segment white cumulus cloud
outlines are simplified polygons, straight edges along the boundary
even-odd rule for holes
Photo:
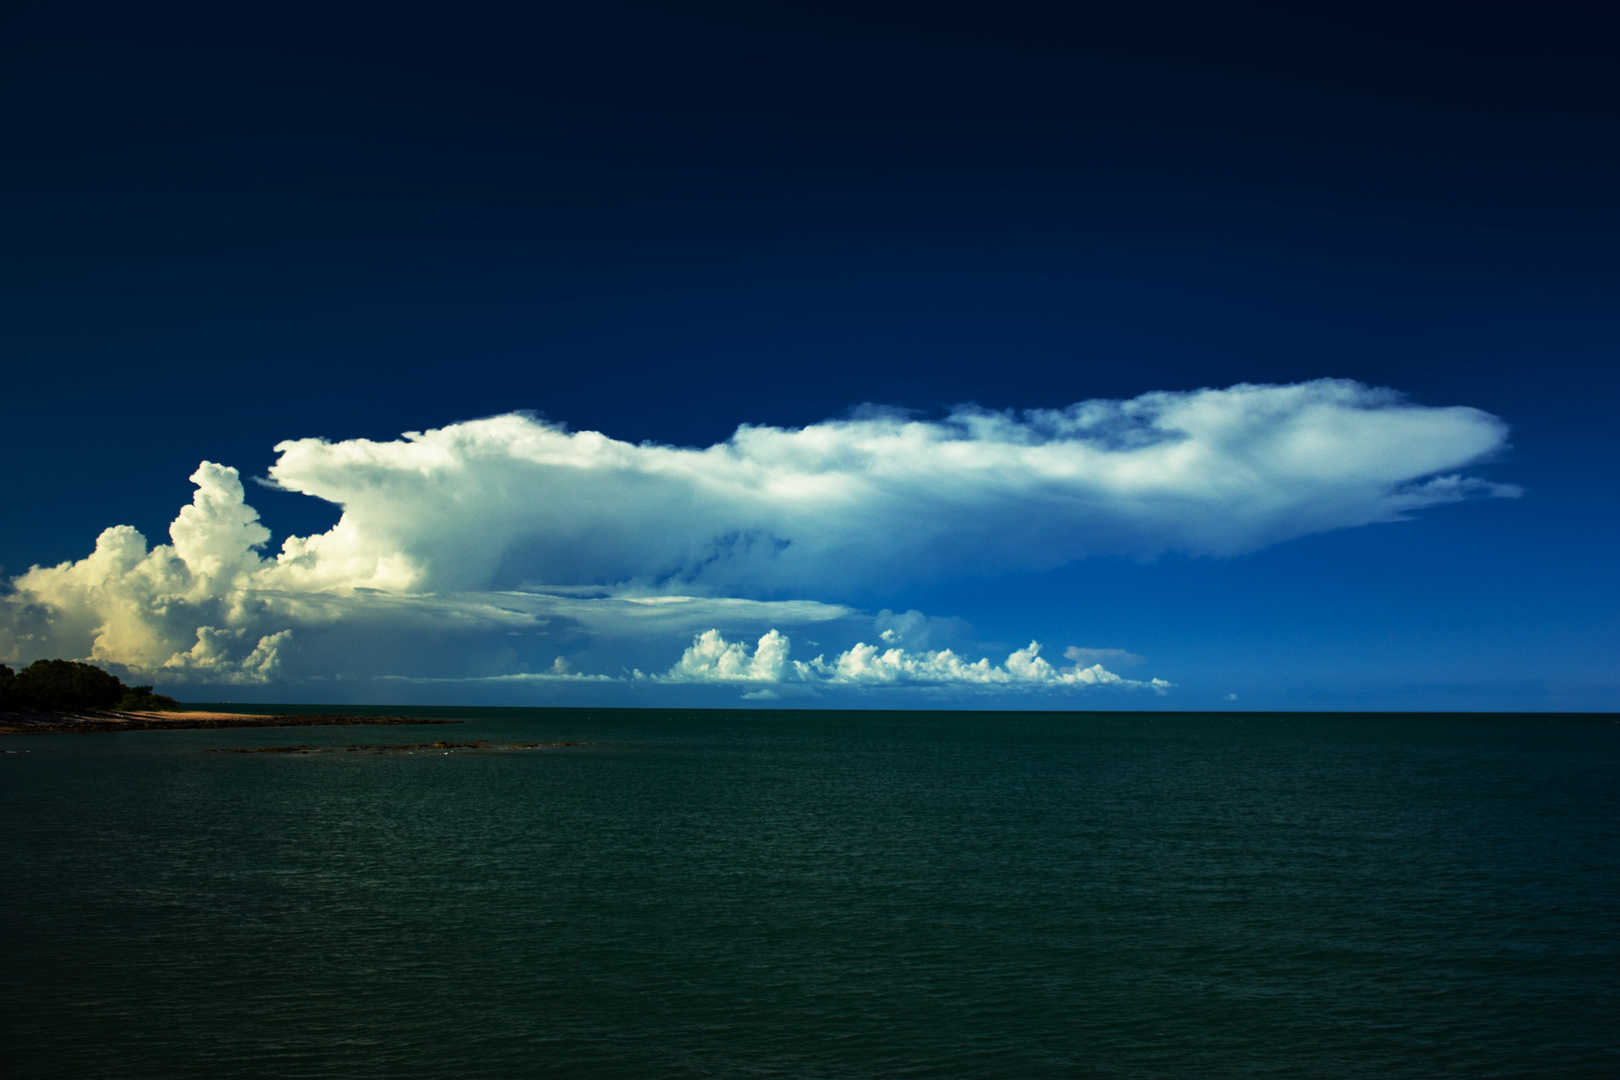
[[[174,543],[148,551],[145,537],[128,525],[105,529],[88,558],[47,568],[36,567],[13,580],[14,592],[0,612],[0,645],[11,658],[68,655],[176,678],[229,684],[267,682],[276,675],[291,628],[270,629],[251,635],[247,625],[256,622],[264,603],[244,586],[262,564],[257,551],[271,536],[245,501],[237,471],[205,462],[190,478],[198,486],[192,504],[182,509],[170,529]]]
[[[752,654],[744,643],[727,642],[718,630],[710,629],[697,636],[678,662],[663,678],[672,682],[781,682],[787,671],[788,639],[774,628],[760,638]]]

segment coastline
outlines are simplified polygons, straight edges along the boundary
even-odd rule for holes
[[[396,716],[374,716],[343,714],[290,715],[286,714],[246,714],[200,711],[156,712],[98,711],[42,713],[0,713],[0,735],[15,734],[77,733],[122,731],[319,726],[459,724],[461,720]]]

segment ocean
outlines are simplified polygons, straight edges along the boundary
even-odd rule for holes
[[[0,741],[0,1059],[7,1077],[578,1077],[1563,1077],[1620,1075],[1620,719],[1612,716],[1041,713],[431,709],[466,724],[15,736]],[[502,750],[345,751],[342,746],[479,740],[578,744]],[[211,752],[292,744],[317,748],[293,754]]]

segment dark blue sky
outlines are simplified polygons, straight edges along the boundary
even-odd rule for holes
[[[85,556],[103,527],[128,523],[159,543],[203,458],[264,476],[283,438],[375,439],[519,409],[625,440],[707,447],[745,423],[799,427],[875,402],[937,416],[957,403],[1023,409],[1169,390],[1340,377],[1397,389],[1425,406],[1472,405],[1511,424],[1511,450],[1469,473],[1525,487],[1525,497],[1428,509],[1414,521],[1323,533],[1234,557],[1093,558],[1053,571],[847,591],[815,598],[965,618],[986,650],[1046,637],[1135,651],[1184,690],[1161,703],[1392,707],[1618,707],[1614,401],[1620,386],[1619,22],[1586,6],[1029,4],[965,7],[803,4],[603,5],[571,11],[477,5],[53,8],[14,18],[0,38],[9,121],[0,190],[5,229],[0,347],[6,384],[4,574]],[[338,510],[313,498],[249,487],[274,540],[327,529]]]

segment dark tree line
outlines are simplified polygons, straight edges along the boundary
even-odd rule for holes
[[[115,676],[93,665],[80,662],[55,659],[36,661],[19,672],[0,663],[0,711],[25,712],[66,712],[87,710],[164,711],[178,709],[178,702],[174,698],[154,693],[151,685],[128,687]]]

